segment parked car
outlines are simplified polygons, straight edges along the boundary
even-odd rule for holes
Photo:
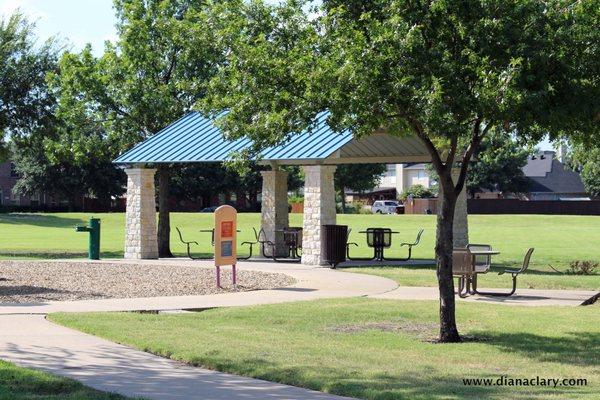
[[[378,200],[373,203],[372,208],[372,213],[383,214],[393,214],[400,213],[399,210],[404,207],[397,201],[393,200]]]

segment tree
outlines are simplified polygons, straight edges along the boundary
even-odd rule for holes
[[[262,182],[260,172],[268,168],[252,162],[246,162],[242,171],[232,166],[213,163],[215,164],[183,164],[173,169],[173,173],[171,189],[171,194],[180,199],[188,199],[194,201],[201,200],[202,206],[208,206],[214,196],[225,193],[237,194],[240,209],[258,210],[258,195]],[[303,179],[300,175],[300,170],[297,166],[285,167],[288,172],[288,191],[297,191],[303,184]]]
[[[337,167],[334,176],[334,187],[341,199],[342,212],[346,214],[345,190],[346,188],[356,192],[363,192],[372,189],[379,184],[379,181],[381,177],[386,170],[386,164],[351,164],[349,165],[341,165]]]
[[[98,59],[93,56],[89,47],[78,54],[66,54],[62,61],[63,83],[78,101],[84,102],[90,114],[100,121],[111,139],[123,151],[160,130],[190,110],[195,103],[205,95],[205,83],[214,75],[222,54],[216,51],[214,34],[207,28],[210,15],[207,11],[213,2],[200,0],[115,0],[114,5],[117,15],[118,40],[114,43],[107,42],[104,54]],[[170,249],[170,224],[168,204],[170,173],[170,165],[162,164],[158,166],[158,188],[159,218],[158,231],[159,257],[172,257]]]
[[[221,29],[220,34],[227,38],[228,58],[211,84],[211,95],[202,106],[214,112],[230,110],[219,118],[219,124],[229,137],[249,136],[255,145],[255,150],[284,141],[290,132],[299,132],[310,126],[319,112],[329,110],[328,124],[335,130],[351,129],[356,137],[383,131],[393,135],[411,135],[419,138],[426,148],[438,175],[441,194],[435,249],[440,298],[440,342],[461,341],[455,321],[455,301],[452,275],[453,221],[456,201],[465,184],[469,164],[480,144],[490,131],[502,129],[527,139],[538,140],[544,132],[574,131],[586,133],[599,128],[591,122],[598,112],[590,95],[594,92],[593,78],[576,64],[586,55],[598,59],[598,54],[580,54],[585,47],[576,31],[576,15],[593,0],[570,4],[563,1],[510,0],[499,2],[472,0],[459,2],[392,0],[326,0],[307,13],[305,1],[290,1],[276,7],[257,2],[230,1],[227,29]],[[456,182],[451,175],[452,168],[460,168],[460,174]]]
[[[494,131],[483,139],[475,155],[467,177],[467,189],[472,197],[483,189],[494,191],[519,194],[527,192],[530,183],[524,174],[522,169],[527,163],[528,157],[532,150],[527,147],[519,145],[512,135],[502,131]]]
[[[40,131],[16,141],[12,148],[12,159],[15,164],[19,178],[13,190],[18,193],[25,195],[32,195],[46,192],[63,199],[67,199],[69,203],[69,210],[73,210],[77,200],[85,196],[95,196],[101,205],[110,206],[111,197],[120,196],[124,191],[124,173],[113,165],[114,154],[107,152],[101,138],[92,133],[86,135],[90,146],[99,145],[83,157],[79,157],[76,153],[63,149],[74,149],[79,145],[74,136],[66,137],[62,135],[57,135],[55,131]]]
[[[399,199],[404,201],[410,196],[417,198],[428,198],[435,197],[433,192],[429,189],[422,185],[418,184],[417,185],[413,185],[403,190],[401,194],[399,195]]]
[[[570,167],[580,172],[581,178],[586,191],[592,196],[596,197],[600,197],[600,145],[595,147],[588,146],[584,146],[581,144],[575,144],[571,154],[568,164]]]
[[[495,130],[483,139],[470,164],[466,182],[467,190],[471,197],[482,190],[486,190],[518,194],[527,192],[531,183],[524,174],[523,168],[527,163],[528,155],[533,152],[532,147],[522,145],[509,133],[502,131]],[[434,168],[428,166],[428,172],[431,180],[437,181],[437,175]]]
[[[59,50],[52,39],[38,45],[34,30],[35,26],[19,13],[15,13],[6,19],[0,19],[0,160],[7,157],[7,148],[5,135],[18,136],[25,135],[45,124],[46,119],[51,116],[54,100],[47,89],[46,74],[56,69],[57,54]]]

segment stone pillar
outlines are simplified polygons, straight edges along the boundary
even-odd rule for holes
[[[468,225],[467,198],[466,181],[463,189],[457,199],[455,210],[453,229],[454,247],[465,247],[469,244]],[[452,171],[452,178],[455,183],[457,181],[461,171],[455,167]]]
[[[276,252],[278,256],[287,255],[285,251],[283,240],[283,235],[274,233],[278,230],[289,226],[289,214],[287,192],[287,186],[288,172],[280,170],[261,171],[263,181],[262,190],[261,221],[261,227],[265,234],[266,239],[276,243]],[[266,256],[273,256],[268,253],[270,250],[267,246],[264,251],[267,252]]]
[[[321,225],[326,224],[336,224],[336,207],[334,183],[334,174],[336,167],[332,166],[315,165],[313,166],[304,166],[305,179],[304,198],[303,231],[302,264],[311,265],[319,265],[323,264],[321,256],[322,252],[321,245]]]
[[[126,215],[125,259],[158,259],[157,227],[156,220],[155,188],[154,179],[155,169],[139,168],[132,168],[124,170],[128,176],[127,183],[127,192]]]

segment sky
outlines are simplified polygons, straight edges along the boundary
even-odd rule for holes
[[[95,54],[101,54],[106,40],[116,40],[115,17],[112,5],[112,0],[0,0],[0,17],[5,18],[18,9],[31,20],[36,22],[36,30],[41,41],[53,36],[60,39],[70,49],[74,51],[82,49],[87,43],[91,43]],[[552,150],[552,146],[547,140],[539,144],[540,150]],[[277,0],[269,0],[274,3]]]

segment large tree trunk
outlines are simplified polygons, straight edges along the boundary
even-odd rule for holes
[[[435,249],[437,268],[437,274],[440,297],[440,307],[439,311],[440,315],[440,342],[460,342],[461,340],[457,329],[455,317],[455,297],[452,270],[453,233],[454,213],[457,199],[449,170],[442,176],[440,173],[440,185],[442,180],[447,180],[440,194],[440,209],[437,218],[436,244]]]
[[[160,258],[168,258],[173,257],[170,248],[170,222],[169,197],[170,169],[168,165],[160,165],[158,168],[158,192],[159,214],[157,238],[158,242],[158,250]]]

